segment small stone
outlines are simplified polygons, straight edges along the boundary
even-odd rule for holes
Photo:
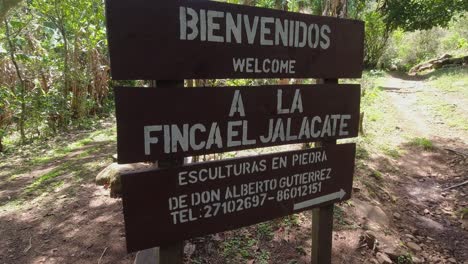
[[[424,214],[429,214],[431,212],[427,209],[428,208],[424,209]]]
[[[196,245],[191,243],[187,242],[184,248],[184,253],[189,257],[194,253],[196,249]]]
[[[418,252],[422,250],[422,248],[417,244],[413,242],[408,242],[407,245],[410,249],[416,252]]]
[[[449,258],[448,261],[452,263],[456,263],[456,260],[453,258]]]
[[[378,252],[376,255],[377,259],[380,264],[391,264],[392,262],[390,258],[384,253]]]
[[[399,220],[400,218],[401,220],[401,215],[398,213],[396,211],[393,215],[394,218]]]
[[[412,258],[412,262],[415,263],[424,263],[424,261],[418,258],[413,256]]]

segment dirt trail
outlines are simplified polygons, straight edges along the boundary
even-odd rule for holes
[[[432,112],[429,105],[425,105],[420,101],[422,96],[432,97],[436,100],[442,101],[459,109],[468,117],[468,105],[467,98],[459,97],[442,91],[434,87],[429,86],[424,80],[414,78],[409,80],[391,76],[388,76],[385,80],[382,88],[386,93],[392,104],[398,113],[401,121],[401,128],[408,131],[412,136],[416,136],[430,138],[439,138],[456,140],[466,144],[468,143],[468,135],[467,131],[456,129],[447,125],[443,118]]]
[[[383,90],[398,119],[398,129],[405,136],[395,143],[405,153],[399,158],[378,157],[371,162],[371,166],[382,173],[382,179],[372,186],[375,199],[367,208],[375,207],[383,212],[370,214],[368,210],[356,209],[355,218],[373,218],[379,228],[365,227],[374,230],[378,239],[382,242],[381,251],[391,255],[400,255],[408,251],[415,262],[426,263],[468,263],[468,243],[467,220],[460,217],[460,210],[466,210],[468,203],[466,197],[468,186],[445,190],[445,188],[468,180],[467,147],[467,131],[447,125],[441,117],[434,114],[429,105],[421,104],[421,96],[433,96],[433,100],[451,103],[464,115],[468,114],[465,103],[466,99],[443,93],[422,80],[411,80],[388,76],[383,82]],[[425,149],[408,143],[408,138],[425,138],[433,144],[433,148]],[[355,199],[366,199],[366,197],[357,194]],[[374,255],[364,259],[374,261]]]
[[[383,82],[385,101],[393,110],[398,126],[389,137],[396,138],[394,145],[403,152],[397,157],[380,155],[357,159],[353,199],[335,207],[335,230],[333,236],[333,263],[353,264],[372,263],[384,263],[382,254],[391,258],[394,263],[404,264],[405,257],[410,255],[415,263],[457,263],[468,264],[468,221],[460,218],[460,210],[468,208],[468,186],[443,191],[447,187],[468,180],[468,136],[467,131],[449,125],[419,99],[423,96],[451,104],[468,117],[468,98],[459,97],[455,94],[442,93],[422,80],[410,80],[389,76]],[[42,148],[31,147],[29,156],[18,153],[0,161],[0,263],[98,263],[133,263],[134,254],[126,254],[121,200],[109,198],[107,189],[94,185],[94,178],[98,172],[111,163],[111,155],[115,153],[115,130],[94,134],[87,132],[76,138],[56,138],[63,143],[62,152],[58,152],[49,157],[43,153],[51,148],[48,141]],[[283,219],[279,219],[263,224],[190,240],[186,242],[185,257],[187,263],[236,263],[263,264],[310,263],[311,234],[311,214],[307,212]],[[425,137],[434,144],[434,148],[426,150],[408,143],[410,138]],[[258,155],[257,150],[241,154]],[[106,129],[115,123],[111,119]]]

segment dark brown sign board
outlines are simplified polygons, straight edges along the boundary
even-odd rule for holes
[[[106,0],[106,16],[112,78],[116,80],[159,80],[245,78],[360,78],[363,70],[363,55],[364,23],[361,21],[318,16],[209,1],[167,0]]]
[[[355,144],[342,144],[320,148],[279,153],[196,164],[179,167],[125,174],[121,176],[127,246],[127,250],[131,252],[195,237],[242,227],[349,199],[351,195],[355,153]]]
[[[358,135],[360,100],[360,85],[340,85],[326,84],[324,85],[300,85],[245,87],[188,88],[159,89],[120,87],[115,88],[118,163],[129,163],[175,158],[271,146],[355,137]]]

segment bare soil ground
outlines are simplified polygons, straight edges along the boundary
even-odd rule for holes
[[[333,239],[333,263],[382,263],[382,254],[391,257],[394,263],[408,263],[409,258],[421,263],[468,263],[468,223],[462,216],[468,207],[467,186],[444,190],[446,188],[468,180],[468,130],[452,126],[423,101],[429,98],[454,105],[458,114],[468,118],[467,97],[429,87],[425,80],[409,80],[404,76],[388,76],[383,79],[383,94],[389,113],[395,117],[396,125],[388,136],[393,143],[388,154],[363,150],[357,163],[353,199],[336,206]],[[96,174],[112,162],[111,156],[115,153],[115,144],[113,122],[102,123],[98,132],[86,131],[62,136],[1,157],[0,164],[0,263],[132,263],[136,255],[126,253],[121,200],[110,198],[108,188],[93,184]],[[310,263],[311,233],[311,213],[303,213],[262,224],[187,241],[184,251],[186,263],[292,263]],[[411,140],[415,138],[428,140],[433,146]]]

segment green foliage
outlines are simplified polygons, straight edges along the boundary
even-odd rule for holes
[[[261,239],[270,240],[272,239],[274,235],[270,222],[265,222],[257,225],[257,236]]]
[[[233,235],[228,239],[224,241],[222,245],[223,247],[223,254],[225,258],[234,261],[240,257],[243,259],[247,259],[252,256],[251,252],[252,246],[258,242],[256,240],[243,235]]]
[[[257,258],[258,263],[261,264],[266,264],[270,263],[270,252],[269,252],[265,250],[261,250],[259,256]]]
[[[339,206],[337,204],[334,208],[333,213],[333,217],[337,223],[338,224],[341,226],[345,225],[346,224],[345,219],[345,213],[343,209]]]
[[[383,176],[381,172],[376,170],[372,170],[370,176],[374,178],[379,181],[383,180]]]
[[[464,0],[388,0],[383,3],[380,9],[384,17],[384,21],[386,25],[390,30],[394,30],[400,28],[406,31],[427,30],[437,26],[446,27],[452,18],[452,17],[461,12],[468,11],[468,2]]]
[[[424,61],[437,57],[440,40],[444,32],[439,28],[435,28],[427,31],[418,31],[406,33],[400,30],[395,31],[390,42],[391,42],[385,55],[382,59],[383,66],[388,68],[393,66],[403,70],[408,70],[413,66]]]
[[[17,127],[23,142],[42,137],[46,137],[71,126],[85,127],[90,125],[88,118],[97,115],[104,115],[111,110],[108,81],[107,48],[103,2],[98,0],[85,1],[73,0],[56,1],[32,0],[23,3],[8,15],[0,28],[0,87],[2,91],[0,95],[0,131],[3,136],[14,135],[13,128]]]
[[[285,216],[283,219],[283,220],[282,224],[287,227],[290,228],[295,226],[299,226],[299,218],[297,214],[292,214],[294,215]]]
[[[382,0],[377,2],[377,6],[372,5],[372,1],[369,1],[362,17],[366,23],[365,66],[372,67],[378,66],[380,60],[384,53],[388,42],[390,42],[389,52],[383,59],[383,67],[407,69],[424,60],[436,57],[440,52],[440,47],[447,51],[459,50],[466,48],[467,43],[466,38],[466,34],[459,32],[452,34],[441,35],[441,28],[447,28],[452,25],[458,20],[466,20],[466,11],[468,11],[468,1],[462,0]],[[415,32],[415,35],[406,35],[402,36],[402,32]],[[464,28],[466,33],[466,23],[459,25],[459,28]],[[393,38],[389,39],[393,34]]]
[[[383,153],[386,155],[391,157],[395,159],[400,158],[401,156],[400,150],[396,148],[392,148],[389,146],[384,146],[382,149]]]
[[[408,254],[398,256],[397,263],[398,264],[412,264],[413,262],[412,257],[410,253],[406,253]]]
[[[447,28],[435,27],[428,30],[419,30],[412,32],[406,32],[401,29],[395,30],[391,35],[386,49],[380,61],[382,67],[403,70],[407,71],[412,67],[422,62],[439,57],[444,54],[449,54],[453,56],[465,56],[468,52],[468,12],[463,15],[454,17]]]
[[[417,138],[413,138],[410,142],[410,146],[411,145],[422,148],[425,150],[432,150],[434,146],[433,145],[432,141],[426,138],[422,138],[418,137]]]
[[[365,46],[364,44],[365,51],[365,55],[364,62],[366,67],[374,68],[377,64],[385,49],[387,43],[388,37],[388,32],[385,24],[380,13],[376,11],[372,11],[365,13],[364,17],[365,25]]]
[[[460,209],[458,212],[459,216],[460,214],[460,219],[467,219],[468,217],[468,208],[467,207]]]

